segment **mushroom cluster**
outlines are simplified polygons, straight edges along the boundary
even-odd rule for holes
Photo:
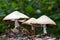
[[[11,30],[15,33],[19,32],[16,28],[20,27],[19,21],[20,22],[22,23],[20,24],[27,24],[31,26],[31,30],[33,30],[32,33],[33,31],[35,35],[35,27],[32,25],[37,25],[37,24],[42,26],[43,28],[43,33],[46,34],[47,34],[46,28],[48,28],[46,26],[47,24],[56,25],[56,24],[52,19],[45,15],[40,16],[38,19],[34,18],[30,18],[26,15],[17,11],[15,11],[11,13],[5,17],[4,18],[3,20],[6,21],[12,21],[10,22],[14,21],[15,26],[14,24],[15,27]],[[24,20],[21,20],[22,19]],[[28,20],[27,21],[27,19],[28,19]]]

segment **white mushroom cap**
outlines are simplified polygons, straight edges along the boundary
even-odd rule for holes
[[[17,11],[15,11],[5,17],[3,20],[11,20],[15,19],[26,18],[30,18],[28,16],[24,15],[24,14]]]
[[[20,22],[25,22],[27,20],[17,20]]]
[[[30,18],[30,19],[24,22],[23,24],[30,24],[28,25],[32,24],[35,24],[36,23],[36,19],[34,18]]]
[[[42,16],[37,19],[37,23],[40,24],[51,24],[56,25],[56,23],[51,19],[45,15]]]

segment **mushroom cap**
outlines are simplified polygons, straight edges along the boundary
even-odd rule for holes
[[[25,22],[27,20],[17,20],[20,22]]]
[[[22,23],[25,24],[30,24],[28,25],[32,24],[35,24],[36,23],[36,19],[34,18],[30,18],[30,19]]]
[[[43,15],[37,19],[37,23],[40,24],[51,24],[56,25],[56,23],[51,19],[45,15]]]
[[[17,11],[15,11],[6,16],[3,20],[14,20],[12,19],[16,20],[14,19],[26,18],[30,18],[28,16],[24,15],[24,14]]]

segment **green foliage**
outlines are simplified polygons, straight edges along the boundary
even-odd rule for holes
[[[27,6],[25,9],[26,12],[29,13],[33,12],[34,10],[31,6]]]

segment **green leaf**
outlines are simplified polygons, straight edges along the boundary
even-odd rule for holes
[[[31,7],[33,6],[26,6],[25,11],[28,13],[30,13],[34,11],[35,10]]]
[[[11,4],[13,8],[15,8],[19,5],[17,3],[13,2]]]

